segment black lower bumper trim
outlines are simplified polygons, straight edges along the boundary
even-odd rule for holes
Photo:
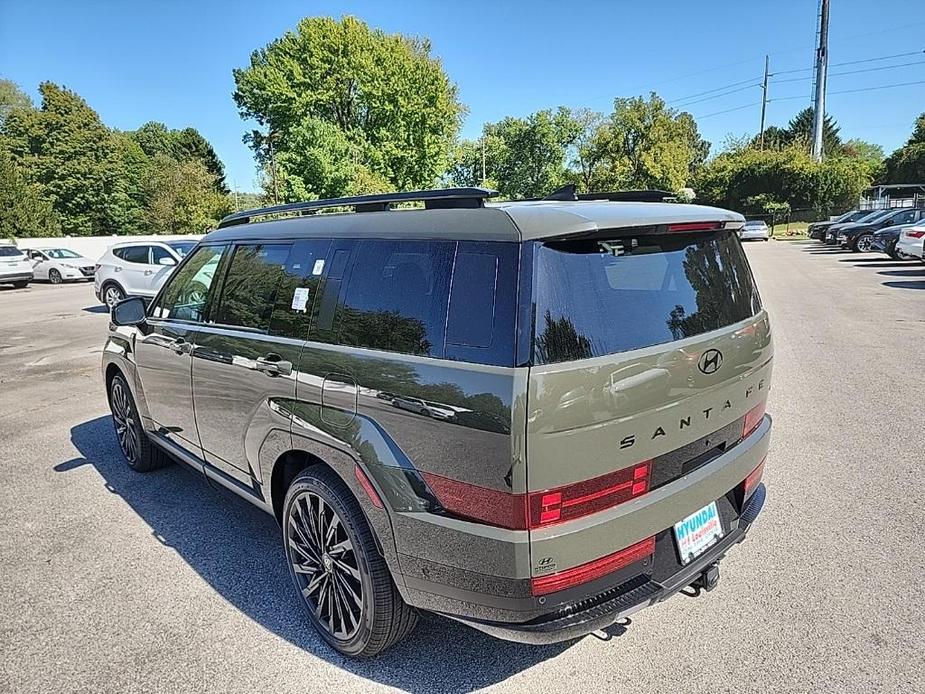
[[[665,580],[653,581],[645,574],[629,580],[606,593],[570,606],[568,610],[560,611],[523,623],[502,623],[477,620],[451,615],[444,615],[490,635],[506,640],[531,644],[548,644],[580,638],[592,632],[608,627],[617,621],[643,608],[665,600],[700,579],[701,575],[722,559],[730,548],[745,539],[749,524],[745,523],[731,531],[712,548]],[[760,485],[755,495],[764,501],[764,485]],[[755,517],[761,507],[758,503]]]

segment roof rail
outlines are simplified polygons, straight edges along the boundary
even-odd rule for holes
[[[355,212],[388,211],[393,204],[405,202],[424,202],[426,209],[464,208],[483,207],[485,199],[496,196],[498,191],[477,187],[399,192],[317,200],[285,204],[237,212],[223,218],[218,225],[218,229],[251,222],[253,218],[286,213],[306,214],[326,208],[345,207],[353,207]]]
[[[609,201],[642,202],[663,202],[667,199],[675,197],[673,193],[661,190],[637,190],[602,192],[597,192],[578,194],[576,184],[568,184],[555,190],[542,200],[573,201],[604,200]]]

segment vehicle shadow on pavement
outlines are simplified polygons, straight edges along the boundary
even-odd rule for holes
[[[109,309],[105,304],[100,304],[82,308],[82,310],[89,313],[102,314],[109,313]]]
[[[53,466],[56,472],[65,473],[85,465],[92,465],[105,481],[108,491],[118,495],[151,527],[154,538],[175,550],[200,576],[226,600],[262,626],[304,650],[360,677],[415,693],[446,692],[464,693],[500,682],[564,651],[575,642],[543,646],[529,646],[498,640],[453,621],[431,615],[424,616],[412,634],[378,658],[366,661],[348,660],[329,647],[314,632],[293,589],[280,542],[280,530],[273,518],[222,488],[210,488],[204,477],[179,463],[148,474],[133,473],[124,462],[109,417],[99,417],[71,428],[71,441],[82,456]],[[608,638],[620,636],[626,628],[617,624],[606,631]]]
[[[889,281],[881,283],[885,286],[903,289],[912,289],[925,290],[925,279],[918,281]]]
[[[878,272],[879,275],[901,277],[912,277],[925,279],[925,266],[919,267],[921,268],[903,270],[883,271]]]

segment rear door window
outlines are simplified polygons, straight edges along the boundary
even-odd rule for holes
[[[14,257],[18,258],[24,255],[18,248],[11,246],[0,246],[0,257]]]
[[[217,306],[211,317],[211,321],[217,324],[240,327],[263,332],[268,330],[280,286],[286,274],[287,262],[292,244],[269,244],[255,243],[235,246],[221,290],[221,295]]]
[[[611,354],[674,341],[729,326],[757,314],[761,306],[748,264],[737,237],[728,231],[705,234],[665,234],[597,240],[582,240],[540,243],[536,254],[534,356],[535,363],[552,363]]]
[[[349,276],[339,302],[333,324],[336,341],[341,344],[411,354],[442,357],[444,353],[449,285],[456,243],[449,241],[399,240],[357,240]],[[332,262],[332,273],[339,261],[336,256]],[[322,329],[326,318],[323,314],[320,319]]]
[[[142,264],[149,264],[149,245],[139,245],[113,249],[113,255],[126,262]]]

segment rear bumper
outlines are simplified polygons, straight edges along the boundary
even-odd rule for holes
[[[688,565],[666,578],[655,580],[645,574],[639,575],[600,595],[577,604],[571,609],[560,610],[551,615],[520,624],[501,623],[453,617],[458,621],[495,637],[506,640],[537,645],[561,642],[582,637],[592,632],[609,627],[616,622],[644,608],[666,600],[687,587],[692,587],[698,595],[702,584],[711,591],[719,577],[718,563],[732,547],[744,540],[751,524],[761,511],[766,497],[765,487],[761,483],[746,503],[740,518],[742,524],[730,530],[720,542]]]

